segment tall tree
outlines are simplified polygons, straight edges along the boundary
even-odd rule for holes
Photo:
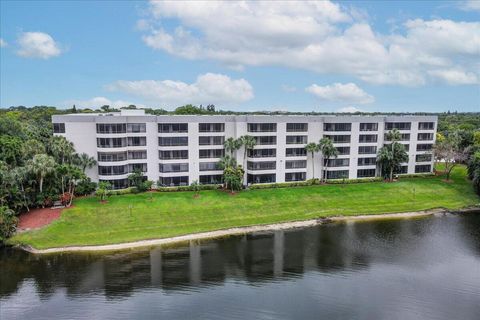
[[[37,177],[39,188],[39,192],[42,193],[43,191],[43,185],[45,177],[50,174],[54,172],[55,168],[55,162],[54,158],[45,154],[37,154],[33,158],[27,162],[27,167],[29,171]]]
[[[243,167],[246,176],[247,154],[247,153],[249,149],[253,149],[256,145],[257,143],[256,139],[252,136],[248,135],[245,135],[240,138],[241,144],[242,144],[244,148]]]
[[[325,182],[326,181],[327,171],[329,164],[331,158],[335,158],[338,156],[339,152],[335,146],[334,145],[331,139],[327,137],[325,137],[320,140],[319,144],[321,153],[323,158],[323,182]]]
[[[315,179],[315,153],[319,152],[320,150],[320,145],[313,142],[309,142],[305,147],[305,150],[309,153],[311,154],[312,162],[312,170],[313,172],[312,179]]]
[[[50,140],[49,146],[49,150],[52,155],[56,160],[59,164],[71,163],[74,158],[75,150],[72,142],[68,141],[65,137],[61,136],[53,136]]]
[[[435,158],[440,161],[444,163],[444,173],[446,176],[446,181],[450,180],[450,176],[451,172],[456,165],[463,163],[468,159],[468,155],[462,143],[462,138],[457,131],[446,136],[443,141],[437,141],[434,146],[434,150]]]
[[[236,151],[241,147],[242,143],[240,139],[235,139],[232,137],[231,137],[226,140],[225,139],[224,146],[226,151],[229,152],[231,157],[234,158],[235,158],[234,153]]]
[[[393,174],[395,170],[399,169],[402,163],[408,161],[408,155],[403,144],[399,143],[395,141],[391,145],[387,145],[381,148],[380,149],[377,155],[377,162],[380,164],[382,171],[389,173],[389,180],[392,181],[393,179]]]
[[[86,169],[95,166],[97,163],[95,159],[96,158],[91,157],[87,154],[86,153],[82,153],[78,156],[77,160],[78,164],[84,173],[85,173]]]

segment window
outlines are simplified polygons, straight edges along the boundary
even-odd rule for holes
[[[127,143],[126,138],[97,138],[97,147],[102,148],[113,148],[126,147],[127,145]]]
[[[360,135],[359,136],[359,142],[362,143],[373,143],[377,142],[377,140],[378,136],[375,134],[362,134]]]
[[[286,157],[294,157],[303,156],[307,156],[307,152],[306,152],[305,148],[286,148]]]
[[[128,123],[127,126],[127,132],[132,133],[142,133],[146,132],[146,124],[144,123]]]
[[[159,137],[159,146],[188,146],[188,137]]]
[[[53,132],[56,133],[65,133],[65,124],[63,123],[53,123]]]
[[[189,168],[189,164],[187,163],[178,163],[166,164],[160,163],[159,166],[159,171],[163,173],[176,172],[188,172]]]
[[[376,157],[369,157],[367,158],[358,158],[358,166],[365,166],[372,165],[376,165]]]
[[[147,157],[147,151],[128,151],[128,159],[146,159]]]
[[[328,166],[331,167],[338,167],[349,166],[349,160],[348,158],[346,159],[330,159]]]
[[[275,139],[278,137],[274,136],[254,136],[254,137],[256,140],[257,145],[276,145],[277,140]]]
[[[351,131],[351,123],[324,123],[324,131]]]
[[[126,133],[126,124],[96,124],[97,133],[106,134],[111,134]]]
[[[158,132],[161,133],[187,133],[188,131],[188,124],[186,123],[159,123],[158,126]]]
[[[177,177],[160,177],[158,182],[160,186],[185,186],[189,185],[189,177],[187,176],[181,176]]]
[[[432,133],[418,133],[417,140],[422,141],[429,141],[433,140],[434,136],[434,134]]]
[[[306,136],[300,135],[302,136],[286,136],[286,144],[307,144],[307,136]]]
[[[289,132],[307,132],[308,130],[308,123],[287,123],[286,127],[286,131]]]
[[[275,123],[249,123],[247,124],[248,130],[248,132],[276,132],[277,124]]]
[[[378,123],[360,123],[360,131],[377,131],[378,129]]]
[[[385,125],[385,130],[390,130],[394,129],[403,130],[410,130],[411,128],[411,123],[409,122],[386,122]]]
[[[164,160],[183,159],[188,159],[188,150],[162,150],[160,151],[159,152],[159,159]]]
[[[327,171],[327,179],[348,179],[349,175],[349,171],[347,170],[337,170],[335,171]]]
[[[219,162],[200,162],[199,165],[199,171],[208,171],[221,170]]]
[[[339,155],[349,155],[350,153],[350,147],[336,147],[336,148],[339,153]]]
[[[375,177],[376,175],[376,169],[358,169],[357,172],[357,178]]]
[[[98,166],[98,171],[99,175],[118,175],[127,174],[128,172],[128,167],[125,165],[121,165],[119,166]]]
[[[222,184],[223,182],[223,174],[220,174],[216,175],[201,175],[199,176],[199,180],[200,184]]]
[[[410,139],[410,134],[408,133],[401,133],[400,136],[400,141],[409,141]],[[384,135],[384,140],[386,141],[390,141],[387,134]]]
[[[199,132],[223,132],[225,131],[225,127],[224,123],[199,123]]]
[[[128,137],[128,146],[146,146],[146,137]]]
[[[129,164],[128,166],[129,168],[129,172],[132,173],[136,171],[139,171],[144,173],[147,172],[147,164],[145,163],[137,163],[133,164]]]
[[[419,122],[418,129],[421,130],[434,130],[434,122]]]
[[[305,160],[288,160],[286,161],[285,162],[285,168],[287,169],[291,169],[306,168],[307,164],[307,161]]]
[[[101,162],[112,162],[123,161],[127,160],[127,154],[126,152],[114,153],[107,153],[99,152],[97,153],[98,161]]]
[[[199,139],[199,145],[223,145],[225,140],[224,136],[200,136]]]
[[[256,162],[248,161],[247,164],[247,169],[250,170],[272,170],[276,169],[276,162],[274,161],[268,161]]]
[[[324,136],[332,140],[333,143],[350,143],[351,136],[349,135],[326,135]]]
[[[432,159],[432,154],[420,154],[416,155],[416,162],[430,162]]]
[[[224,156],[225,154],[225,153],[224,149],[203,149],[199,150],[199,158],[220,158]]]
[[[432,150],[433,144],[417,144],[416,150],[419,151],[428,151]]]
[[[100,182],[108,182],[114,190],[118,189],[122,189],[130,187],[129,186],[129,180],[127,179],[117,179],[115,180],[100,180]]]
[[[288,182],[301,181],[305,181],[306,179],[306,172],[293,172],[289,173],[285,173],[285,181]]]
[[[427,173],[431,172],[431,165],[416,165],[415,168],[415,173]]]
[[[272,157],[276,157],[276,149],[248,149],[248,157],[255,158]]]
[[[408,172],[408,166],[406,165],[402,166],[399,167],[401,168],[397,168],[394,170],[394,174],[407,174]]]
[[[247,174],[247,183],[272,183],[276,182],[276,175],[274,174]]]
[[[377,152],[377,146],[359,146],[358,151],[359,154],[376,154]]]

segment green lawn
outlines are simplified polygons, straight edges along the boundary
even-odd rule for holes
[[[413,211],[436,208],[456,209],[479,204],[480,200],[475,194],[470,183],[465,177],[466,171],[464,167],[457,167],[453,173],[453,183],[445,183],[442,177],[414,178],[406,178],[394,183],[385,183],[381,182],[344,185],[328,185],[292,188],[255,190],[245,191],[232,196],[222,191],[202,191],[199,198],[193,198],[193,192],[159,193],[112,196],[107,204],[100,204],[96,198],[92,197],[80,199],[74,202],[75,207],[64,211],[60,219],[40,230],[27,232],[14,236],[9,242],[27,244],[39,249],[64,246],[109,244],[156,238],[161,238],[234,227],[310,219],[320,217],[344,215],[374,214]],[[413,194],[415,188],[415,199]]]

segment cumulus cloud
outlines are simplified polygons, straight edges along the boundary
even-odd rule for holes
[[[395,33],[383,34],[374,31],[365,19],[335,3],[327,1],[309,2],[254,1],[250,2],[197,2],[151,1],[149,9],[151,22],[149,30],[145,31],[142,38],[147,46],[187,59],[212,59],[238,69],[244,66],[276,65],[311,70],[319,73],[348,74],[370,83],[381,84],[398,84],[408,86],[421,86],[434,79],[430,70],[474,70],[477,75],[479,70],[480,22],[458,22],[450,20],[409,20],[397,27]],[[164,30],[165,21],[174,24],[173,30]],[[211,16],[217,17],[212,24]]]
[[[108,105],[112,107],[117,108],[125,107],[131,105],[135,105],[141,108],[145,107],[145,105],[121,100],[111,100],[105,97],[94,97],[87,100],[71,100],[65,101],[61,104],[65,107],[71,107],[74,105],[80,108],[99,108],[104,105]]]
[[[0,40],[0,47],[6,47],[8,45],[6,41],[4,41],[1,37]]]
[[[169,80],[144,80],[132,81],[120,80],[106,86],[108,90],[121,92],[144,98],[148,101],[169,106],[176,106],[186,104],[210,104],[231,105],[243,102],[252,99],[254,96],[252,87],[249,82],[244,79],[232,79],[226,75],[210,73],[206,73],[197,77],[196,81],[191,84],[179,81]]]
[[[374,102],[375,100],[373,96],[368,94],[363,90],[353,83],[348,83],[344,84],[340,83],[334,83],[334,84],[325,86],[321,86],[314,84],[306,88],[305,90],[320,99],[328,101],[350,103],[366,104]]]
[[[37,58],[48,59],[60,55],[62,51],[59,46],[55,41],[49,34],[41,32],[23,32],[18,39],[19,49],[16,53],[20,56],[28,58]]]
[[[344,107],[337,110],[337,112],[342,113],[350,113],[363,112],[363,110],[353,106],[347,106],[349,107]]]
[[[465,11],[476,11],[480,12],[480,1],[476,0],[469,0],[461,2],[460,3],[460,8]]]
[[[429,72],[430,75],[448,84],[454,85],[471,84],[476,84],[480,83],[478,76],[472,72],[467,72],[463,70],[451,69],[446,69],[442,70],[433,70]]]

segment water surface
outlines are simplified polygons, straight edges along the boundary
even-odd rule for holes
[[[14,250],[0,250],[0,319],[50,319],[57,318],[82,319],[319,319],[480,319],[480,214],[450,215],[417,219],[332,224],[304,229],[237,236],[219,240],[196,242],[169,248],[156,248],[107,254],[57,254],[37,256]]]

